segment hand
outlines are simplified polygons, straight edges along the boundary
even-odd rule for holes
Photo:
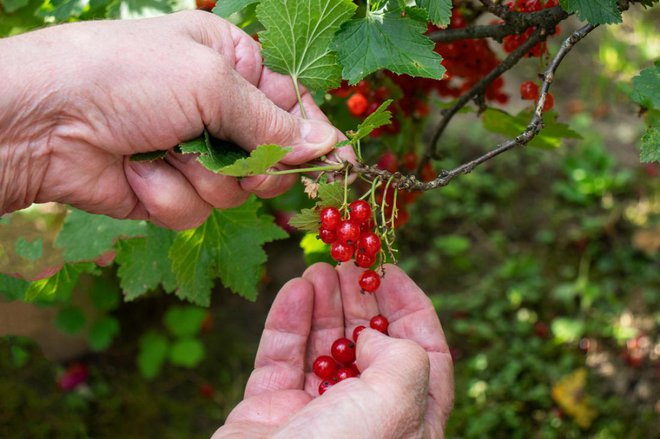
[[[453,371],[451,359],[441,326],[431,302],[407,275],[396,266],[385,265],[386,274],[376,295],[360,294],[357,279],[362,270],[346,263],[336,270],[326,264],[318,264],[309,268],[302,277],[288,282],[279,293],[269,313],[256,357],[255,366],[247,384],[243,401],[230,413],[224,426],[215,433],[212,439],[221,439],[231,437],[322,438],[440,438],[444,436],[443,429],[453,403]],[[361,331],[357,345],[357,364],[362,373],[360,378],[351,378],[336,384],[318,397],[319,379],[311,371],[311,364],[318,355],[329,355],[332,342],[339,337],[351,337],[353,329],[359,325],[368,325],[370,318],[380,313],[390,320],[389,337],[370,329]]]
[[[168,153],[166,160],[147,163],[129,162],[128,157],[134,153],[169,149],[201,134],[205,126],[216,137],[231,140],[248,150],[269,142],[294,148],[282,161],[282,165],[298,165],[330,152],[339,135],[305,91],[302,98],[310,120],[302,120],[291,79],[263,68],[259,45],[249,35],[213,14],[190,11],[157,18],[132,21],[109,21],[68,24],[0,40],[0,139],[0,214],[37,202],[58,201],[89,211],[119,218],[148,219],[159,225],[177,229],[191,228],[203,222],[213,207],[226,208],[241,204],[251,192],[268,198],[286,191],[297,180],[295,175],[247,178],[240,180],[208,172],[191,157]]]

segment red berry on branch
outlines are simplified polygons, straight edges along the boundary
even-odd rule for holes
[[[359,336],[360,332],[366,328],[364,325],[358,325],[353,331],[352,337],[355,342],[357,343],[357,340]]]
[[[357,377],[357,373],[351,368],[353,367],[343,367],[338,370],[336,376],[337,381],[340,382],[346,379],[354,377]]]
[[[355,93],[348,99],[347,104],[350,113],[357,117],[361,116],[365,113],[367,109],[369,104],[367,98],[361,93]]]
[[[377,234],[370,232],[366,232],[361,235],[359,239],[357,244],[358,250],[370,255],[375,255],[380,251],[381,247],[381,241]]]
[[[539,88],[537,84],[531,81],[524,81],[520,86],[520,90],[521,98],[525,100],[537,100],[539,95]]]
[[[554,98],[552,94],[548,93],[545,100],[542,110],[544,112],[548,111],[552,109],[554,105]]]
[[[329,380],[326,380],[321,382],[318,389],[319,395],[323,395],[328,389],[334,385],[334,383],[333,382]]]
[[[337,235],[337,239],[342,242],[352,245],[359,239],[360,235],[360,229],[359,225],[351,221],[342,221],[339,225],[336,231]]]
[[[347,338],[340,338],[335,341],[332,345],[331,349],[331,353],[333,357],[337,362],[345,364],[349,364],[355,361],[356,357],[355,347],[355,343]]]
[[[331,244],[337,240],[336,232],[333,230],[326,229],[325,227],[321,227],[319,231],[319,239],[323,242],[327,244]]]
[[[416,153],[412,151],[410,151],[405,153],[402,157],[402,167],[407,170],[411,172],[415,170],[417,166],[417,162],[418,158]]]
[[[335,261],[342,262],[347,262],[352,258],[355,251],[355,246],[351,245],[344,242],[336,241],[331,245],[331,250],[330,252],[331,256]]]
[[[314,362],[312,367],[313,371],[319,378],[324,379],[331,379],[337,372],[338,366],[335,360],[329,356],[325,355],[323,356],[319,356]]]
[[[377,258],[377,254],[369,254],[361,251],[357,251],[355,255],[355,263],[358,267],[365,268],[369,268],[375,264]]]
[[[341,222],[341,214],[337,208],[333,207],[325,207],[320,212],[320,217],[321,223],[323,227],[330,230],[334,230],[338,227]]]
[[[366,292],[372,293],[376,291],[380,285],[380,277],[375,271],[371,270],[366,270],[361,276],[359,280],[359,284],[362,289]]]
[[[382,315],[378,315],[373,317],[370,321],[370,326],[371,328],[380,332],[387,335],[389,324],[388,320],[383,316]]]
[[[396,155],[389,151],[387,151],[382,155],[377,163],[377,167],[382,170],[385,170],[392,173],[396,172],[398,168]]]
[[[359,224],[371,218],[372,214],[370,204],[363,200],[355,200],[349,204],[350,219],[354,222]]]
[[[204,384],[200,385],[199,392],[202,397],[208,399],[212,398],[214,396],[215,390],[213,386],[211,384],[207,383],[202,383]]]

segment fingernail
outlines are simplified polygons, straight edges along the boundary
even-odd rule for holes
[[[336,143],[336,137],[337,137],[335,128],[325,122],[309,120],[304,120],[302,123],[301,132],[302,136],[307,144],[310,146],[317,146],[326,148]]]
[[[147,178],[154,174],[156,170],[156,164],[149,162],[131,162],[131,167],[134,172],[139,176],[143,178]]]

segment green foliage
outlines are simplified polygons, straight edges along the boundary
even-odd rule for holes
[[[257,17],[266,30],[259,34],[265,65],[277,72],[291,76],[295,84],[299,82],[313,90],[323,90],[338,87],[341,77],[341,68],[337,63],[335,54],[329,48],[335,33],[343,23],[353,15],[356,7],[350,0],[263,0],[257,7]]]
[[[178,285],[177,296],[199,305],[208,306],[210,302],[210,294],[214,279],[219,276],[226,287],[252,301],[256,298],[256,285],[260,275],[262,264],[268,259],[261,245],[274,240],[284,238],[288,235],[273,223],[273,217],[257,213],[261,203],[251,199],[239,207],[222,211],[214,210],[204,224],[196,229],[182,232],[178,234],[170,250],[169,255]]]
[[[658,127],[653,126],[648,128],[641,140],[641,150],[640,161],[646,163],[655,162],[660,163],[660,136]]]
[[[586,21],[592,24],[605,24],[622,23],[622,18],[621,13],[618,8],[617,0],[560,0],[560,4],[563,9],[570,13],[576,13],[580,20]]]
[[[86,320],[84,313],[77,307],[73,306],[69,306],[60,310],[57,315],[55,321],[55,326],[62,331],[68,334],[73,335],[77,334],[84,328]]]
[[[525,110],[514,116],[502,110],[489,108],[482,115],[484,127],[488,130],[492,132],[501,134],[507,137],[513,138],[525,131],[532,117],[531,111]],[[544,116],[544,128],[533,140],[528,143],[529,146],[544,148],[556,148],[560,146],[563,139],[567,138],[580,139],[581,137],[578,133],[570,129],[568,125],[556,122],[556,113],[546,113]]]
[[[13,13],[29,4],[29,0],[0,0],[0,4],[7,13]]]
[[[37,260],[41,258],[43,254],[43,239],[37,239],[32,242],[28,242],[24,237],[20,236],[16,241],[15,246],[15,250],[16,254],[27,260],[33,261]]]
[[[168,309],[164,317],[164,324],[171,334],[178,337],[187,337],[195,335],[199,332],[206,315],[206,311],[198,307],[192,306],[173,306]]]
[[[438,26],[445,26],[449,24],[451,16],[452,2],[451,0],[416,0],[416,4],[420,7],[425,9],[428,13],[428,20]]]
[[[368,75],[380,69],[386,69],[395,73],[439,79],[443,76],[445,69],[440,63],[443,58],[434,51],[435,44],[424,33],[427,27],[425,22],[416,20],[407,16],[402,16],[403,11],[397,2],[387,2],[383,8],[375,11],[368,11],[364,18],[352,19],[342,26],[335,39],[332,47],[336,51],[343,70],[342,75],[353,85]]]
[[[304,231],[315,233],[319,231],[320,225],[319,213],[318,210],[306,208],[295,214],[289,221],[289,225],[299,230]]]
[[[176,282],[168,252],[176,237],[176,232],[149,224],[146,233],[145,237],[121,241],[118,243],[116,261],[119,266],[117,274],[120,280],[120,284],[125,296],[125,300],[130,301],[156,288],[161,284],[166,291],[171,292],[176,288]]]
[[[261,145],[251,152],[249,157],[239,159],[230,165],[221,168],[215,172],[225,175],[237,177],[243,177],[264,174],[267,170],[275,165],[291,151],[291,148],[284,148],[280,146],[271,144],[272,145]]]
[[[169,353],[169,360],[173,365],[186,368],[194,368],[204,359],[205,353],[204,345],[197,339],[193,338],[181,338],[172,343]]]
[[[353,133],[349,132],[348,136],[353,144],[368,136],[377,128],[391,123],[392,113],[387,110],[394,100],[388,99],[381,104],[375,111],[367,116],[358,126],[357,130]]]
[[[344,194],[345,188],[343,183],[320,183],[317,189],[317,201],[314,208],[304,209],[294,215],[289,221],[289,225],[302,231],[317,233],[320,227],[319,210],[325,207],[340,207],[344,202]]]
[[[110,345],[115,337],[120,333],[120,325],[116,318],[109,316],[104,316],[95,321],[90,329],[89,334],[89,345],[93,351],[101,351],[107,349]]]
[[[660,63],[643,70],[636,76],[632,80],[632,88],[631,97],[635,102],[644,107],[650,109],[660,109]]]
[[[120,294],[118,285],[113,281],[110,280],[105,277],[96,277],[89,291],[89,294],[93,305],[98,311],[105,312],[111,311],[117,308],[120,302]]]
[[[25,301],[64,301],[68,300],[82,273],[99,274],[99,271],[94,263],[68,263],[63,266],[61,270],[50,278],[44,279],[31,283],[25,292]]]
[[[29,282],[24,280],[15,278],[4,274],[0,274],[0,292],[6,299],[10,301],[19,300],[24,300],[25,294],[29,287]]]
[[[184,154],[193,153],[199,154],[198,161],[210,171],[217,172],[224,167],[230,165],[236,161],[246,157],[247,152],[234,143],[217,139],[211,138],[208,132],[205,130],[203,136],[185,143],[179,144],[178,151]]]
[[[212,11],[214,13],[220,16],[220,17],[227,18],[231,15],[242,10],[249,5],[259,2],[261,0],[219,0],[216,4]]]
[[[140,372],[147,379],[152,379],[158,376],[166,359],[169,348],[169,343],[166,337],[154,331],[150,331],[143,335],[140,340],[140,346],[137,361]]]
[[[101,215],[90,214],[73,208],[68,216],[55,242],[57,246],[63,249],[65,261],[76,261],[92,260],[112,249],[113,245],[118,239],[138,236],[142,236],[146,233],[147,223],[144,221],[120,220]]]

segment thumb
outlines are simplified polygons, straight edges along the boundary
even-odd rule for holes
[[[263,144],[275,144],[293,148],[281,162],[290,165],[298,165],[315,159],[330,152],[337,142],[337,130],[327,122],[300,118],[279,108],[258,89],[238,74],[231,71],[232,80],[228,82],[228,88],[222,102],[216,104],[221,106],[218,112],[220,117],[207,125],[214,135],[231,140],[249,151]]]

